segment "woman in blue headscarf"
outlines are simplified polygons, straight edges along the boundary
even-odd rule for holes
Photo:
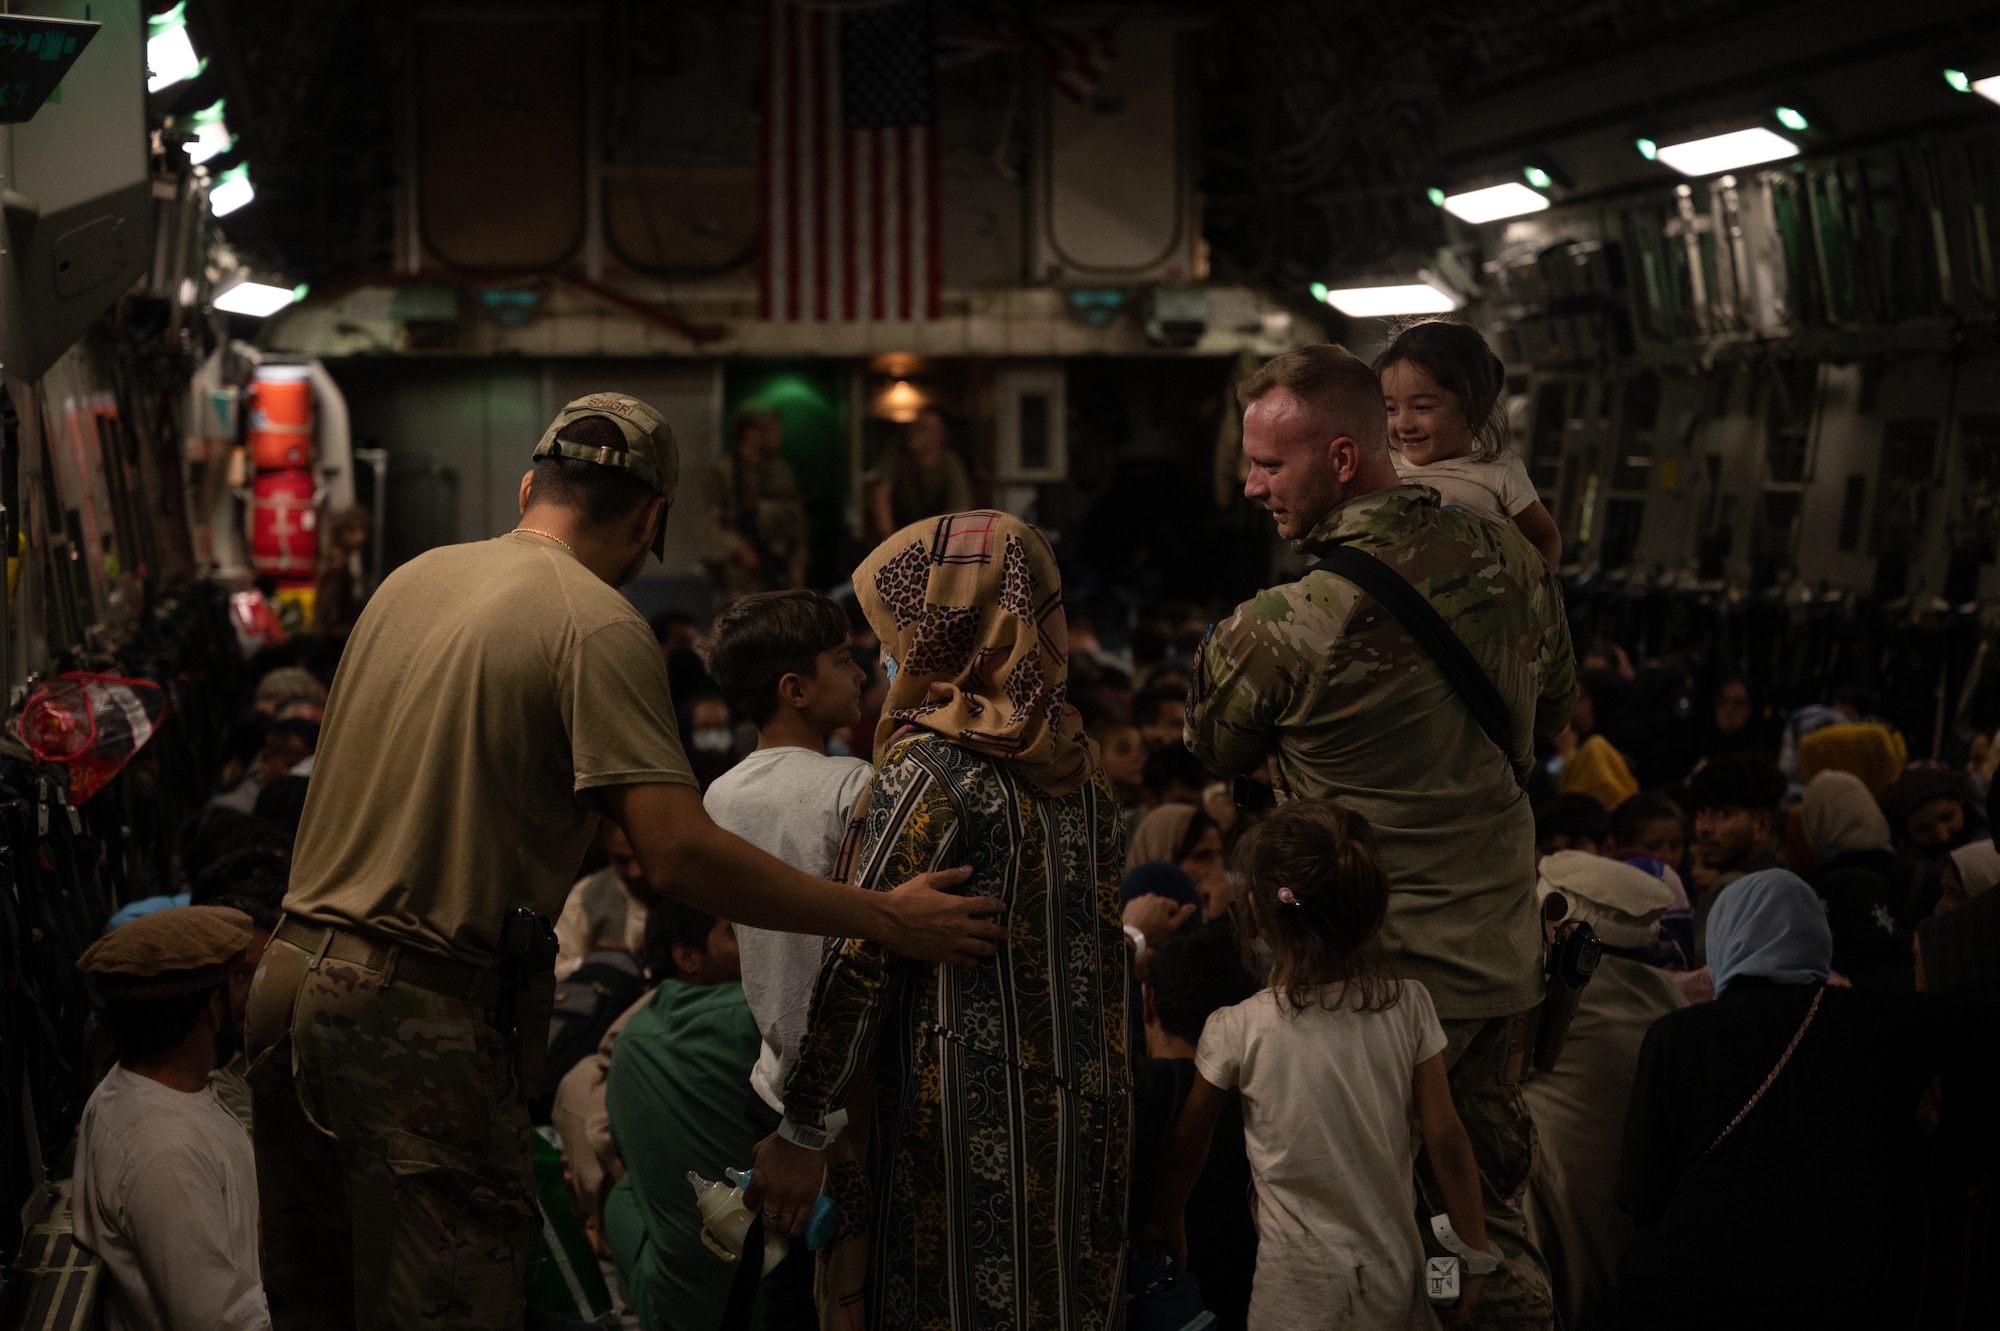
[[[1900,1325],[1922,1279],[1923,1179],[1928,1143],[1917,1113],[1929,1085],[1970,1049],[1923,995],[1828,987],[1833,940],[1822,901],[1804,881],[1783,869],[1751,873],[1722,891],[1708,919],[1708,956],[1718,1000],[1669,1014],[1652,1025],[1643,1042],[1628,1113],[1617,1199],[1638,1230],[1620,1268],[1620,1287],[1588,1315],[1585,1324],[1614,1327]]]

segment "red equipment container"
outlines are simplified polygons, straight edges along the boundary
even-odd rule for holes
[[[317,510],[315,504],[316,483],[311,472],[300,468],[260,472],[253,481],[251,512],[251,562],[258,572],[283,579],[310,581],[317,572]]]
[[[257,470],[279,470],[310,467],[312,460],[312,387],[306,366],[275,365],[260,367],[253,378],[251,410],[248,425],[250,454]]]

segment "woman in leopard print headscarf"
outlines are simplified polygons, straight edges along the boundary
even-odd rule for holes
[[[840,1205],[845,1256],[857,1234],[867,1244],[866,1262],[833,1260],[822,1307],[848,1325],[916,1328],[1061,1326],[1087,1331],[1112,1325],[1122,1305],[1130,1083],[1125,1043],[1128,952],[1117,900],[1122,842],[1117,802],[1065,693],[1067,644],[1056,561],[1039,532],[1006,514],[974,511],[919,523],[895,535],[856,570],[856,591],[894,672],[877,741],[878,767],[851,851],[851,882],[889,890],[929,867],[971,864],[967,890],[1003,897],[1010,937],[995,960],[967,970],[905,962],[871,941],[847,940],[823,965],[798,1061],[783,1094],[789,1119],[812,1129],[873,1074],[874,1126],[866,1147],[836,1143],[826,1187]],[[842,1165],[843,1148],[866,1154],[866,1170]],[[773,1138],[762,1151],[800,1149]]]
[[[946,516],[913,525],[886,541],[855,572],[856,595],[894,670],[877,737],[878,753],[903,726],[920,726],[1001,761],[1047,795],[1067,795],[1088,780],[1094,753],[1076,710],[1067,703],[1067,637],[1058,568],[1046,540],[1033,527],[1004,513],[981,511]]]

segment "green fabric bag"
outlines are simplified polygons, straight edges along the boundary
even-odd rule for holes
[[[564,1318],[590,1322],[612,1311],[611,1299],[595,1254],[571,1207],[562,1155],[549,1128],[536,1128],[532,1134],[533,1168],[540,1221],[528,1286],[528,1304],[532,1308]]]

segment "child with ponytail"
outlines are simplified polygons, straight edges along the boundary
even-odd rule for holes
[[[1468,1255],[1458,1303],[1439,1310],[1448,1323],[1465,1322],[1495,1261],[1487,1247],[1478,1168],[1451,1099],[1442,1053],[1447,1043],[1424,985],[1397,979],[1380,939],[1390,890],[1365,818],[1328,799],[1284,804],[1258,826],[1239,853],[1248,888],[1238,907],[1274,959],[1269,985],[1251,999],[1211,1014],[1198,1043],[1195,1079],[1162,1160],[1154,1211],[1136,1247],[1185,1258],[1184,1211],[1229,1087],[1241,1087],[1246,1150],[1252,1169],[1260,1243],[1249,1315],[1250,1331],[1432,1326],[1412,1169],[1411,1121],[1417,1118],[1450,1218],[1439,1237]]]
[[[1373,365],[1382,383],[1396,471],[1406,484],[1423,484],[1438,491],[1445,506],[1464,508],[1492,521],[1514,524],[1553,571],[1561,561],[1561,536],[1519,458],[1508,452],[1504,367],[1476,328],[1449,320],[1428,319],[1403,327]]]

